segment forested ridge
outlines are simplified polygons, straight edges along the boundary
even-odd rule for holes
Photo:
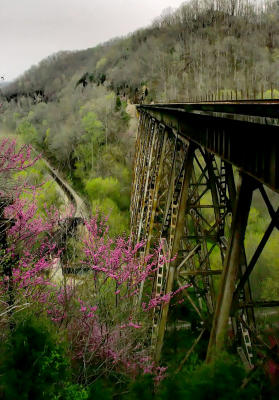
[[[41,88],[49,99],[59,98],[59,92],[73,76],[85,86],[91,82],[101,84],[132,99],[147,85],[149,95],[148,100],[161,101],[184,100],[192,96],[199,96],[208,91],[216,92],[223,90],[242,90],[246,94],[247,90],[260,92],[262,86],[266,90],[278,85],[278,70],[279,34],[278,29],[279,7],[276,1],[221,0],[211,1],[202,0],[185,3],[175,13],[165,11],[149,28],[139,30],[123,38],[117,38],[91,49],[75,52],[62,52],[49,57],[41,62],[38,67],[33,67],[8,88],[7,94],[21,91],[32,92]]]
[[[96,185],[117,186],[121,181],[121,193],[127,193],[127,199],[108,201],[116,210],[124,211],[128,209],[131,162],[136,125],[132,111],[127,115],[126,104],[142,102],[181,101],[201,96],[206,93],[225,96],[232,93],[248,97],[263,95],[267,98],[271,96],[271,89],[274,97],[278,96],[279,28],[279,2],[267,1],[261,3],[242,0],[222,0],[216,1],[192,1],[184,4],[175,12],[166,11],[147,28],[139,30],[123,38],[117,38],[91,49],[73,52],[63,52],[50,56],[26,72],[13,83],[2,89],[1,123],[10,130],[19,132],[54,160],[90,199],[90,180],[97,178]],[[123,212],[122,229],[127,229],[128,221]],[[107,178],[113,178],[114,182],[105,183]],[[107,198],[114,198],[111,193]]]
[[[0,399],[49,399],[182,399],[277,399],[278,369],[263,360],[253,375],[247,374],[237,355],[224,353],[211,365],[203,365],[207,341],[201,342],[186,364],[177,370],[191,344],[193,332],[196,328],[193,314],[185,305],[182,291],[171,293],[168,298],[153,298],[149,292],[139,306],[136,299],[141,282],[153,276],[159,249],[155,248],[145,261],[140,258],[141,243],[133,247],[129,238],[129,218],[130,192],[137,119],[135,104],[141,103],[183,101],[209,93],[220,97],[237,93],[244,97],[279,97],[279,2],[268,0],[261,2],[245,0],[191,0],[174,11],[167,10],[148,27],[89,49],[74,52],[64,51],[50,56],[31,68],[12,83],[0,86],[0,134],[5,139],[0,145],[0,187],[1,195],[0,212],[7,234],[1,234],[0,323],[1,330],[0,359]],[[153,311],[158,304],[173,299],[173,319],[186,313],[191,325],[190,331],[176,330],[168,332],[161,365],[156,365],[151,359],[149,341]],[[254,299],[278,300],[279,296],[278,230],[272,236],[251,277]],[[60,240],[65,222],[73,217],[73,211],[37,153],[48,160],[83,199],[92,218],[86,219],[77,230],[63,236],[64,244]],[[250,258],[269,222],[267,213],[260,197],[254,196],[246,238]],[[275,313],[261,317],[262,330],[278,328],[276,308]],[[58,279],[53,270],[64,268],[89,271],[80,276],[63,276]],[[270,195],[275,205],[278,197]]]

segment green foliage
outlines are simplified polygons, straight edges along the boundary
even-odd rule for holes
[[[118,95],[116,98],[115,110],[118,111],[120,111],[122,104],[120,99]]]
[[[191,1],[184,4],[173,14],[165,13],[150,26],[126,37],[80,52],[63,52],[49,57],[28,71],[7,89],[11,93],[29,93],[35,88],[42,88],[50,101],[36,104],[24,96],[19,97],[17,102],[3,102],[0,119],[2,124],[16,131],[26,142],[34,144],[48,155],[54,164],[65,171],[78,189],[87,195],[94,213],[100,211],[110,215],[111,232],[116,235],[128,230],[129,217],[128,213],[133,141],[136,127],[126,110],[127,102],[152,101],[184,101],[188,98],[207,94],[228,98],[249,94],[258,97],[271,98],[271,84],[274,98],[279,97],[278,84],[279,77],[278,60],[279,54],[278,5],[266,3],[265,8],[258,13],[253,5],[241,6],[245,2],[225,1],[218,2],[218,10],[208,1]],[[19,332],[25,325],[20,325],[8,343],[2,346],[1,364],[6,371],[0,378],[7,398],[28,398],[28,392],[35,398],[83,399],[90,398],[112,398],[112,393],[103,382],[97,381],[88,392],[76,383],[71,382],[61,369],[67,370],[68,363],[59,346],[55,347],[55,340],[42,336],[46,330],[37,329],[31,320],[29,331]],[[243,369],[233,359],[226,355],[210,365],[200,365],[200,356],[205,354],[205,342],[201,341],[181,374],[167,379],[156,396],[160,400],[173,398],[184,399],[246,399],[250,389],[250,398],[257,398],[253,388],[240,390],[240,382],[245,375]],[[274,231],[252,275],[252,289],[255,298],[278,299],[279,295],[278,239],[279,233]],[[182,358],[197,332],[196,319],[188,309],[182,307],[177,310],[191,325],[191,332],[186,334],[182,331],[168,340],[164,356],[172,369]],[[246,238],[248,258],[252,255],[268,223],[268,216],[256,205],[251,210]],[[152,386],[148,376],[132,383],[126,398],[152,399]],[[38,199],[42,211],[44,204],[60,204],[54,183],[49,182],[42,187]],[[35,184],[42,182],[46,174],[35,166],[28,174],[20,173],[21,177]],[[80,250],[74,239],[68,242],[67,254],[72,260],[79,257]],[[213,269],[220,269],[220,261],[217,249],[209,256]],[[26,355],[28,369],[18,365],[17,353]],[[28,354],[24,352],[26,342],[29,349],[37,347]],[[105,295],[112,301],[112,288]],[[36,393],[30,392],[33,382]],[[12,356],[8,365],[8,350]],[[18,377],[22,392],[18,391]],[[26,341],[23,337],[33,337]]]
[[[112,177],[103,178],[100,177],[87,181],[85,188],[90,200],[99,199],[101,202],[107,198],[111,199],[117,206],[120,210],[124,210],[128,209],[129,205],[129,197],[126,193],[122,193],[121,186],[120,182],[116,178]]]
[[[97,119],[97,115],[93,112],[88,112],[82,119],[82,125],[85,131],[89,136],[93,136],[93,137],[94,142],[101,142],[102,138],[102,130],[103,126],[101,122]]]
[[[62,204],[62,200],[57,188],[57,184],[52,180],[50,180],[46,166],[43,160],[38,160],[34,166],[30,167],[26,170],[18,172],[14,174],[14,179],[20,182],[25,182],[29,185],[38,187],[36,199],[38,203],[38,212],[45,215],[45,208],[50,209],[53,205],[59,209]],[[32,201],[33,193],[23,192],[21,197]]]
[[[75,166],[75,176],[81,178],[87,177],[90,171],[94,170],[101,146],[104,142],[104,133],[103,126],[102,122],[98,120],[96,115],[93,111],[88,111],[82,118],[81,123],[84,133],[80,139],[80,144],[76,147],[75,152],[76,161]]]
[[[63,202],[57,190],[57,184],[53,181],[48,181],[43,184],[43,185],[37,197],[39,211],[45,213],[45,208],[49,209],[53,206],[57,207],[59,209]]]
[[[137,379],[131,382],[129,386],[128,387],[128,392],[127,394],[123,396],[123,400],[149,400],[154,399],[154,382],[151,375],[145,375],[143,376],[137,377]]]
[[[181,372],[177,374],[170,370],[166,379],[162,381],[160,385],[154,388],[154,383],[151,376],[147,375],[139,377],[128,385],[127,393],[123,395],[123,400],[169,400],[173,399],[182,400],[247,400],[260,398],[260,387],[255,379],[242,388],[242,384],[247,375],[242,365],[235,357],[226,353],[222,353],[215,361],[210,364],[201,364],[187,365]]]
[[[30,318],[20,322],[11,334],[6,343],[2,343],[1,347],[0,364],[0,386],[5,400],[24,399],[45,399],[62,398],[57,396],[64,391],[63,384],[69,380],[69,362],[66,355],[64,346],[58,343],[58,338],[46,323],[44,319]]]
[[[97,71],[102,69],[105,65],[107,61],[108,60],[104,57],[103,57],[99,60],[98,61],[96,65],[96,69]]]
[[[99,399],[106,400],[112,400],[114,396],[113,389],[112,385],[108,386],[102,379],[99,379],[93,383],[90,388],[89,391],[88,399],[91,400],[95,400]]]
[[[271,83],[278,91],[278,56],[279,52],[278,31],[278,21],[279,10],[276,2],[266,0],[261,7],[257,2],[249,2],[226,0],[219,2],[193,0],[184,3],[173,13],[164,13],[148,28],[139,30],[121,39],[115,39],[94,48],[72,52],[61,52],[45,59],[36,67],[32,68],[5,90],[9,93],[28,93],[41,88],[51,101],[61,100],[61,92],[65,92],[65,85],[72,84],[73,89],[78,79],[86,81],[86,90],[95,84],[99,86],[104,83],[121,96],[127,96],[136,102],[141,99],[142,94],[155,101],[175,99],[182,101],[187,97],[200,96],[206,92],[211,95],[222,92],[230,97],[231,89],[246,94],[247,91],[260,93],[262,84],[265,92],[270,89]],[[80,85],[77,89],[78,94],[83,93]],[[21,107],[27,100],[23,97]]]
[[[37,132],[36,128],[32,125],[33,124],[26,119],[23,119],[18,125],[16,130],[17,134],[23,135],[22,136],[23,138],[26,143],[31,143],[36,144],[37,142]]]
[[[275,89],[272,92],[271,89],[268,90],[263,93],[263,94],[264,99],[269,99],[273,98],[274,99],[278,99],[279,97],[279,90]]]
[[[65,244],[65,249],[62,256],[63,262],[68,262],[69,260],[72,265],[79,265],[81,258],[82,260],[83,250],[83,246],[81,241],[73,237],[68,237]]]
[[[223,352],[215,361],[210,364],[203,364],[191,373],[187,373],[187,367],[184,368],[181,373],[170,377],[162,383],[162,388],[158,397],[161,400],[167,400],[174,398],[178,400],[182,399],[193,400],[233,400],[256,399],[259,394],[258,389],[253,384],[249,385],[242,389],[241,384],[246,375],[244,368],[236,358]]]
[[[162,363],[168,365],[170,373],[174,372],[180,364],[188,350],[190,349],[194,341],[200,333],[200,327],[197,326],[197,319],[191,308],[187,305],[182,308],[178,306],[178,310],[171,314],[170,324],[175,324],[175,319],[181,319],[181,317],[191,324],[191,328],[186,330],[182,329],[173,329],[166,333],[164,341],[164,345],[162,355]],[[208,334],[204,334],[202,338],[195,347],[195,351],[191,355],[187,362],[187,371],[191,372],[205,359],[208,342]]]
[[[109,216],[109,223],[111,230],[111,234],[116,235],[128,231],[128,215],[127,211],[129,206],[129,193],[122,190],[120,182],[115,178],[111,177],[103,178],[100,177],[86,181],[85,190],[92,204],[92,211],[94,214],[100,211],[104,214]]]
[[[34,166],[30,167],[26,170],[21,171],[14,174],[14,179],[16,180],[28,182],[28,184],[33,185],[38,185],[42,183],[44,179],[44,175],[46,172],[46,168],[44,163],[42,160],[38,160]]]
[[[59,103],[57,100],[35,104],[31,101],[26,102],[24,98],[20,99],[20,103],[10,103],[1,116],[1,121],[12,120],[10,124],[17,127],[17,133],[26,142],[31,143],[41,150],[54,166],[62,170],[74,186],[82,195],[86,195],[85,186],[87,181],[98,177],[116,179],[119,190],[119,195],[115,192],[112,197],[107,196],[108,202],[112,201],[114,203],[106,206],[99,194],[91,201],[99,203],[92,206],[94,210],[101,205],[105,212],[110,209],[112,215],[111,219],[114,231],[119,233],[127,230],[128,224],[129,195],[131,182],[131,147],[132,140],[128,136],[127,130],[129,126],[130,117],[125,110],[127,103],[116,97],[115,93],[101,85],[97,86],[91,82],[90,77],[96,78],[97,74],[86,73],[82,75],[87,82],[86,91],[80,92],[78,87],[75,91],[76,75],[63,84],[59,93]],[[42,187],[39,200],[41,209],[45,203],[60,206],[59,193],[55,193],[55,185],[50,183]],[[46,180],[44,174],[37,171],[35,166],[28,176],[22,174],[22,178],[29,180],[33,185]],[[101,65],[105,66],[102,60]]]
[[[91,202],[92,206],[92,211],[93,215],[100,213],[100,212],[106,216],[108,216],[108,222],[110,229],[110,234],[113,236],[128,233],[129,231],[129,217],[127,212],[121,212],[113,200],[109,198],[105,198],[104,200],[96,199]]]
[[[279,284],[278,275],[279,271],[278,258],[278,249],[279,231],[274,230],[267,243],[263,252],[260,257],[252,274],[251,277],[254,298],[269,300],[276,300],[279,295]],[[251,258],[261,240],[270,220],[266,208],[262,208],[261,203],[256,203],[257,208],[253,207],[251,209],[249,217],[247,231],[245,239],[245,243],[247,250],[248,260]]]
[[[78,384],[66,383],[64,388],[60,394],[56,395],[52,398],[55,400],[85,400],[90,399],[87,389]]]

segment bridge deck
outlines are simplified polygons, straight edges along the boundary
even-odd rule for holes
[[[235,101],[192,103],[182,103],[143,105],[137,107],[140,112],[146,112],[163,124],[173,130],[179,135],[201,146],[237,167],[279,193],[279,100],[260,100],[244,101]]]

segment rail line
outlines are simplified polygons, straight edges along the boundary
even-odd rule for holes
[[[73,217],[78,218],[88,218],[89,214],[85,203],[83,200],[74,190],[59,174],[50,164],[44,157],[43,160],[50,174],[56,182],[66,195],[69,200],[72,204],[74,208],[74,210]]]

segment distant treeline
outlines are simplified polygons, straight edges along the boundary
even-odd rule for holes
[[[117,38],[93,48],[72,52],[62,52],[49,57],[30,69],[10,85],[0,89],[1,100],[0,123],[10,131],[15,131],[45,153],[58,168],[62,169],[78,190],[88,198],[94,210],[101,207],[106,213],[111,212],[110,222],[114,220],[116,231],[128,229],[129,194],[132,165],[133,142],[136,131],[136,122],[132,107],[127,111],[126,106],[130,103],[161,101],[182,101],[208,93],[226,97],[236,90],[243,95],[270,97],[272,88],[274,97],[278,96],[279,68],[279,1],[254,2],[247,0],[191,0],[174,12],[165,12],[146,29],[141,29],[123,38]]]
[[[148,95],[146,101],[155,101],[184,100],[190,97],[203,95],[208,92],[220,95],[229,91],[241,90],[244,96],[262,93],[267,97],[269,88],[277,88],[279,73],[278,63],[279,59],[279,2],[271,0],[259,2],[247,0],[193,0],[184,4],[175,12],[166,12],[154,21],[150,27],[136,31],[124,38],[117,38],[96,47],[74,52],[62,52],[51,56],[42,61],[38,66],[34,66],[7,88],[3,91],[7,95],[19,92],[32,92],[43,89],[45,96],[49,99],[57,99],[59,91],[64,87],[71,77],[76,76],[76,83],[80,82],[84,88],[88,83],[102,84],[124,97],[128,97],[135,103],[146,98],[146,87]]]

